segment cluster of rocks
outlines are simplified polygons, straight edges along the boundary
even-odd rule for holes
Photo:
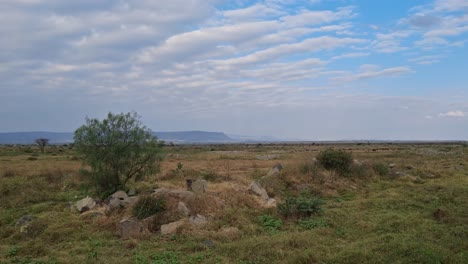
[[[270,198],[266,190],[259,182],[255,181],[253,181],[248,188],[248,192],[259,197],[261,200],[263,206],[267,208],[271,208],[276,207],[277,203],[275,199],[274,198]],[[279,162],[272,167],[264,178],[269,178],[278,177],[283,167]]]
[[[196,194],[205,193],[208,189],[208,183],[204,180],[187,180],[187,190],[160,188],[154,190],[150,195],[154,197],[160,197],[166,200],[170,199],[178,201],[174,208],[168,208],[170,214],[182,217],[179,220],[162,224],[159,231],[160,235],[167,235],[175,233],[180,227],[185,225],[202,226],[208,223],[208,219],[204,216],[199,214],[192,214],[191,210],[187,207],[187,202],[193,199]],[[133,189],[127,193],[123,191],[118,191],[112,194],[105,202],[100,205],[90,197],[86,197],[78,201],[74,204],[74,208],[79,212],[81,218],[96,218],[109,215],[116,210],[130,208],[138,201],[138,197]],[[118,232],[121,238],[140,237],[151,233],[148,228],[154,217],[151,216],[142,220],[131,217],[125,218],[119,222]]]

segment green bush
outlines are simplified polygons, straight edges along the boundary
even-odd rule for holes
[[[263,216],[259,216],[258,219],[265,230],[272,233],[277,232],[279,228],[280,228],[284,225],[283,224],[282,220],[274,218],[274,217],[267,215],[261,215]]]
[[[328,150],[321,151],[316,158],[321,166],[328,170],[333,170],[343,175],[347,173],[350,169],[353,162],[352,154],[341,150],[326,149]]]
[[[125,189],[125,186],[129,180],[137,181],[159,169],[159,162],[162,158],[161,154],[162,148],[162,144],[152,135],[150,130],[143,126],[136,113],[118,114],[109,113],[106,119],[101,121],[97,119],[86,119],[86,124],[76,130],[74,136],[74,145],[78,153],[82,155],[84,165],[91,169],[89,174],[91,179],[101,194],[113,192],[120,189]]]
[[[322,211],[322,206],[325,202],[319,198],[309,198],[301,196],[297,197],[287,197],[284,203],[279,204],[278,207],[279,212],[285,217],[295,217],[300,218],[305,217],[309,217]]]
[[[166,204],[164,199],[151,196],[147,195],[149,196],[141,196],[138,200],[134,206],[132,211],[133,215],[139,219],[143,219],[148,217],[159,213],[164,211],[166,208]]]
[[[388,166],[382,163],[377,163],[373,165],[373,169],[378,175],[383,176],[387,176],[389,174],[389,170]]]
[[[298,223],[299,226],[307,230],[310,230],[315,228],[324,227],[328,227],[329,225],[325,220],[321,219],[309,218],[311,219],[300,220]]]

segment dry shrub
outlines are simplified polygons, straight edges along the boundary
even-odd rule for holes
[[[3,174],[3,178],[9,178],[13,177],[17,175],[16,171],[11,169],[6,169],[8,170],[5,170]]]

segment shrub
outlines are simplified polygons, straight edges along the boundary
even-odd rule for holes
[[[389,174],[389,170],[388,166],[382,163],[377,163],[373,165],[373,169],[378,175],[383,176],[387,176]]]
[[[10,178],[16,176],[16,171],[15,171],[11,169],[6,169],[8,170],[4,171],[3,176],[5,178]]]
[[[159,213],[164,211],[166,208],[166,204],[164,199],[150,196],[141,196],[138,200],[134,206],[132,211],[133,215],[139,219],[143,219],[148,217]]]
[[[328,170],[333,170],[343,175],[349,172],[351,166],[353,162],[352,154],[341,150],[326,149],[328,150],[321,151],[317,157],[319,164]]]
[[[38,158],[31,156],[32,157],[28,157],[27,160],[34,161],[38,160]]]
[[[269,232],[273,233],[279,231],[277,230],[283,226],[283,224],[282,220],[274,218],[274,217],[267,215],[261,215],[263,216],[259,216],[258,219],[260,222],[263,228],[268,232]]]
[[[310,218],[311,219],[300,220],[298,223],[298,225],[304,229],[309,230],[316,228],[323,227],[328,227],[329,225],[326,221],[322,219]]]
[[[284,203],[279,204],[278,207],[279,212],[285,217],[296,217],[300,218],[305,217],[309,217],[322,211],[322,206],[325,202],[319,198],[309,198],[300,196],[298,197],[287,197]]]
[[[139,121],[136,113],[116,114],[109,113],[106,119],[100,121],[97,119],[86,119],[86,124],[77,129],[74,136],[74,146],[78,153],[82,154],[84,164],[90,167],[90,177],[100,192],[105,193],[110,193],[119,189],[124,189],[127,182],[131,179],[137,181],[159,169],[159,162],[162,156],[160,155],[162,146],[146,127]]]

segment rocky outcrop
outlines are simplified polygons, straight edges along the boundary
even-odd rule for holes
[[[140,237],[148,232],[146,228],[139,221],[130,219],[125,219],[119,222],[119,234],[122,239],[132,238],[136,238]]]

